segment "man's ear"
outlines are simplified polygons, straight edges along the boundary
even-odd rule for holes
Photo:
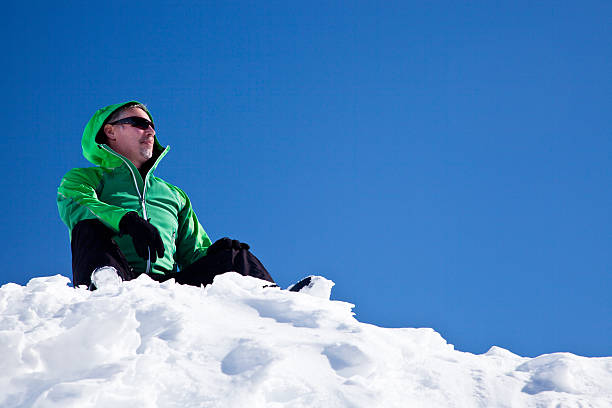
[[[114,133],[114,128],[113,126],[109,124],[105,124],[104,127],[104,133],[106,134],[108,142],[109,141],[115,141],[116,139]]]

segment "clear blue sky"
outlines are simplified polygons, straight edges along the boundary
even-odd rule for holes
[[[12,2],[5,6],[1,34],[3,50],[1,120],[4,140],[1,155],[2,221],[1,282],[25,283],[34,276],[72,273],[67,230],[58,217],[55,199],[60,178],[69,168],[89,165],[81,155],[80,140],[84,125],[98,107],[134,98],[148,104],[156,121],[159,141],[172,147],[156,174],[188,192],[202,224],[213,240],[227,235],[247,242],[283,288],[309,273],[335,280],[334,298],[355,303],[358,320],[391,327],[433,327],[460,350],[481,353],[494,344],[528,357],[561,350],[589,356],[612,355],[612,5],[609,1],[331,2],[105,2]]]

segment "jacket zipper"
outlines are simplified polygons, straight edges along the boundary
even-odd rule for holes
[[[146,203],[145,198],[146,196],[147,182],[149,174],[148,173],[143,181],[144,184],[143,188],[143,192],[141,198],[141,203],[143,211],[143,215],[144,219],[148,221],[148,218],[146,210]],[[148,252],[147,266],[146,271],[146,275],[147,273],[148,275],[151,270],[151,257],[150,248],[147,248]],[[135,176],[133,172],[132,173],[132,174],[135,179]]]

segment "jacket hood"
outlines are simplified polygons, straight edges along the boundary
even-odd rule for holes
[[[126,105],[140,104],[138,101],[129,101],[107,106],[96,111],[85,127],[82,138],[82,146],[83,156],[91,163],[98,166],[112,168],[120,166],[123,162],[120,158],[102,148],[103,144],[96,140],[96,137],[110,115],[118,109]],[[164,149],[159,142],[156,134],[155,137],[153,153],[154,157],[158,156]],[[152,116],[149,111],[145,109],[145,111],[154,124]]]

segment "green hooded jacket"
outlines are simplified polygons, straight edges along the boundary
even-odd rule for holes
[[[106,119],[116,110],[127,104],[137,104],[136,100],[108,106],[97,111],[89,121],[84,130],[82,140],[83,157],[98,167],[74,168],[65,174],[58,189],[57,203],[61,219],[67,225],[71,236],[74,226],[80,221],[90,219],[98,219],[118,234],[113,238],[136,273],[152,273],[165,274],[182,269],[205,255],[211,241],[197,219],[187,195],[179,188],[153,175],[155,169],[171,147],[163,148],[155,135],[152,161],[154,163],[144,178],[130,160],[112,150],[108,145],[99,143],[96,138]],[[165,254],[153,264],[137,255],[130,235],[118,236],[119,224],[122,217],[130,211],[135,211],[142,217],[149,220],[159,231],[165,247]],[[153,121],[151,114],[147,111],[149,118]]]

